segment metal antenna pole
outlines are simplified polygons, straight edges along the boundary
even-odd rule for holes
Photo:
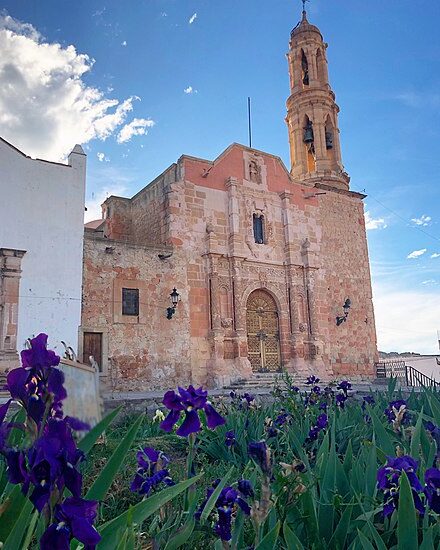
[[[252,148],[252,135],[251,116],[251,99],[252,98],[248,97],[248,125],[249,143],[249,147]]]

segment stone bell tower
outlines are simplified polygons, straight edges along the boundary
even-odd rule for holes
[[[338,188],[348,190],[350,180],[344,169],[341,158],[338,122],[339,108],[335,101],[335,95],[330,86],[329,81],[326,54],[327,46],[318,28],[308,22],[306,11],[303,10],[301,22],[291,31],[290,47],[287,55],[289,66],[291,94],[287,101],[287,121],[290,142],[291,172],[293,177],[311,185],[324,180],[326,184]]]

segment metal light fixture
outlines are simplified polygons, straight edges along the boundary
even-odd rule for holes
[[[167,311],[166,316],[168,320],[172,319],[179,301],[180,301],[180,294],[178,293],[176,288],[174,287],[172,292],[170,294],[171,301],[172,305],[172,307],[168,307],[166,311]]]
[[[344,322],[346,322],[349,314],[349,311],[351,307],[351,301],[348,297],[344,303],[343,307],[344,315],[336,317],[336,325],[339,326]]]

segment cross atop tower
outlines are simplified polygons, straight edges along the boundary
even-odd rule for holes
[[[301,0],[303,5],[303,13],[307,12],[306,11],[306,3],[311,0]]]

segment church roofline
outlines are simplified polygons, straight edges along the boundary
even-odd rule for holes
[[[109,199],[114,199],[126,201],[131,201],[138,197],[142,193],[153,185],[168,172],[177,167],[177,163],[173,163],[167,167],[162,173],[157,176],[143,187],[134,195],[131,197],[124,197],[115,195],[111,195],[105,199],[105,201],[101,204],[105,204]]]
[[[350,196],[354,198],[358,198],[362,200],[366,198],[368,196],[365,194],[349,190],[342,189],[331,186],[324,183],[316,183],[314,188],[319,188],[328,191],[330,191],[347,196]]]
[[[247,151],[263,155],[272,158],[276,160],[281,164],[287,175],[291,178],[291,174],[280,157],[276,155],[260,150],[246,146],[237,142],[233,142],[217,156],[214,160],[210,160],[192,156],[188,155],[183,155],[179,158],[178,162],[184,159],[187,159],[199,162],[207,163],[213,165],[217,164],[220,160],[230,152],[234,147],[238,147]]]
[[[5,139],[0,136],[0,141],[21,155],[25,158],[30,160],[33,161],[43,162],[59,166],[62,166],[68,168],[72,168],[72,166],[68,164],[37,158],[33,158],[23,152]],[[85,156],[85,152],[81,153]]]
[[[289,171],[280,157],[276,155],[235,142],[234,142],[225,149],[213,160],[211,160],[184,154],[180,156],[177,162],[170,165],[160,174],[131,197],[124,197],[115,195],[111,195],[105,199],[105,201],[101,204],[105,204],[108,200],[113,199],[125,201],[132,201],[149,188],[162,178],[165,174],[171,170],[175,170],[178,164],[185,160],[189,160],[209,164],[213,166],[217,164],[224,157],[235,147],[238,147],[244,150],[272,158],[280,163],[280,164],[291,181],[294,181]]]

